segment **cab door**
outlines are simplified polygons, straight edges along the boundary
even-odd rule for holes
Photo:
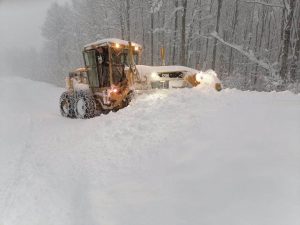
[[[85,65],[87,69],[88,78],[89,82],[91,88],[99,88],[100,84],[99,79],[97,68],[96,50],[90,50],[88,51],[83,52],[84,57]]]

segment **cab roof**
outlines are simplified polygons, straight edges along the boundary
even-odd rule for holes
[[[115,38],[109,38],[105,39],[99,40],[98,41],[88,44],[84,46],[84,50],[88,50],[93,49],[96,47],[112,45],[114,45],[118,44],[123,47],[128,47],[129,45],[129,41],[119,39]],[[142,49],[142,46],[136,43],[132,42],[131,41],[131,45],[140,49]]]

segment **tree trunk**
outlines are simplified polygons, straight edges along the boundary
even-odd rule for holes
[[[122,13],[121,12],[119,16],[120,22],[121,32],[121,36],[123,40],[126,38],[124,37],[125,35],[124,22]]]
[[[280,36],[280,40],[283,44],[284,33],[285,21],[286,14],[285,16],[286,12],[286,8],[283,8],[282,13],[281,25]],[[278,61],[282,60],[281,59],[282,53],[282,48],[280,48],[278,56]]]
[[[258,48],[259,51],[261,51],[262,43],[265,31],[266,17],[266,9],[263,8],[262,13],[262,23],[260,37],[258,41],[259,41]],[[258,70],[258,65],[256,65],[255,72],[255,76],[254,85],[256,84],[258,76],[257,74]],[[258,57],[256,58],[260,59],[261,55],[261,52],[258,52]]]
[[[166,64],[166,48],[165,37],[166,39],[165,29],[163,29],[162,34],[162,48],[163,48],[165,52],[164,59],[162,61],[162,65],[165,66]],[[165,10],[164,8],[162,12],[163,16],[162,23],[162,27],[165,28],[166,16]]]
[[[126,0],[126,15],[127,19],[126,17],[127,27],[127,40],[130,41],[131,41],[131,37],[130,24],[130,0]]]
[[[233,20],[233,24],[232,37],[234,43],[235,41],[234,39],[235,35],[236,28],[238,21],[238,14],[239,0],[236,0],[235,3],[235,12]],[[229,57],[229,64],[228,73],[230,74],[232,72],[233,68],[233,50],[231,47]]]
[[[300,53],[300,17],[298,14],[298,18],[296,22],[295,20],[296,28],[297,40],[296,41],[294,54],[291,65],[291,81],[294,82],[296,81],[296,72],[298,67],[299,67]],[[299,6],[299,10],[300,12],[300,8]]]
[[[195,68],[198,70],[200,70],[200,56],[201,44],[201,40],[200,38],[197,42],[196,50],[195,63]],[[202,31],[201,33],[202,27],[202,23],[200,18],[198,30],[199,28],[198,34],[201,35]],[[201,8],[202,4],[202,0],[199,0],[199,3],[197,0],[197,3]],[[200,12],[200,17],[201,19],[202,14],[202,9]]]
[[[209,46],[209,40],[208,38],[206,39],[205,52],[204,63],[203,68],[206,69],[207,65],[208,48]],[[210,15],[212,12],[213,4],[213,0],[210,0]],[[210,30],[208,26],[207,31],[208,34]]]
[[[144,17],[144,9],[145,8],[141,7],[141,19],[142,33],[142,42],[143,48],[145,51],[145,32]]]
[[[175,22],[174,37],[173,44],[172,59],[172,63],[173,65],[177,64],[175,60],[176,52],[177,37],[178,33],[178,12],[177,10],[179,5],[178,0],[175,0],[175,11],[176,9],[175,18]]]
[[[151,64],[153,67],[154,63],[154,12],[151,12]]]
[[[269,15],[268,20],[269,18],[268,27],[268,31],[267,46],[267,50],[269,51],[270,50],[271,36],[271,27],[272,15]]]
[[[198,3],[199,5],[198,0],[197,0],[194,5],[193,10],[192,16],[192,20],[191,22],[187,34],[188,32],[188,37],[186,45],[186,52],[185,56],[186,62],[187,65],[191,65],[190,60],[191,62],[191,56],[190,51],[192,44],[192,40],[193,34],[194,28],[195,30],[194,25],[196,24],[195,20],[196,20],[197,9]],[[195,52],[194,50],[193,52]]]
[[[182,22],[181,39],[181,50],[180,59],[181,65],[186,65],[186,22],[187,6],[187,0],[182,0],[183,11]]]
[[[284,31],[283,38],[282,53],[281,60],[281,64],[280,75],[281,79],[285,82],[287,81],[288,65],[289,48],[291,36],[291,30],[293,17],[295,5],[295,0],[289,0],[289,6],[286,6],[287,16],[286,18]]]
[[[224,0],[218,0],[217,18],[216,27],[216,32],[219,33],[220,19],[222,5],[222,1]],[[214,42],[213,54],[212,69],[215,70],[216,68],[216,60],[217,44],[217,39],[215,39]]]

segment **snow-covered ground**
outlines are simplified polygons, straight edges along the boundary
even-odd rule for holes
[[[88,120],[72,120],[61,117],[58,110],[58,100],[62,89],[43,83],[17,78],[6,78],[0,77],[0,223],[4,225],[192,225],[300,225],[300,95],[294,95],[288,92],[274,93],[243,92],[236,90],[225,90],[219,93],[212,90],[198,88],[157,92],[153,94],[140,96],[127,108],[118,112]]]

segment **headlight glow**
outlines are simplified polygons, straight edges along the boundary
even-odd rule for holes
[[[159,77],[158,73],[154,72],[153,73],[152,71],[151,76],[152,79],[157,81],[157,79],[158,81],[160,77]]]

